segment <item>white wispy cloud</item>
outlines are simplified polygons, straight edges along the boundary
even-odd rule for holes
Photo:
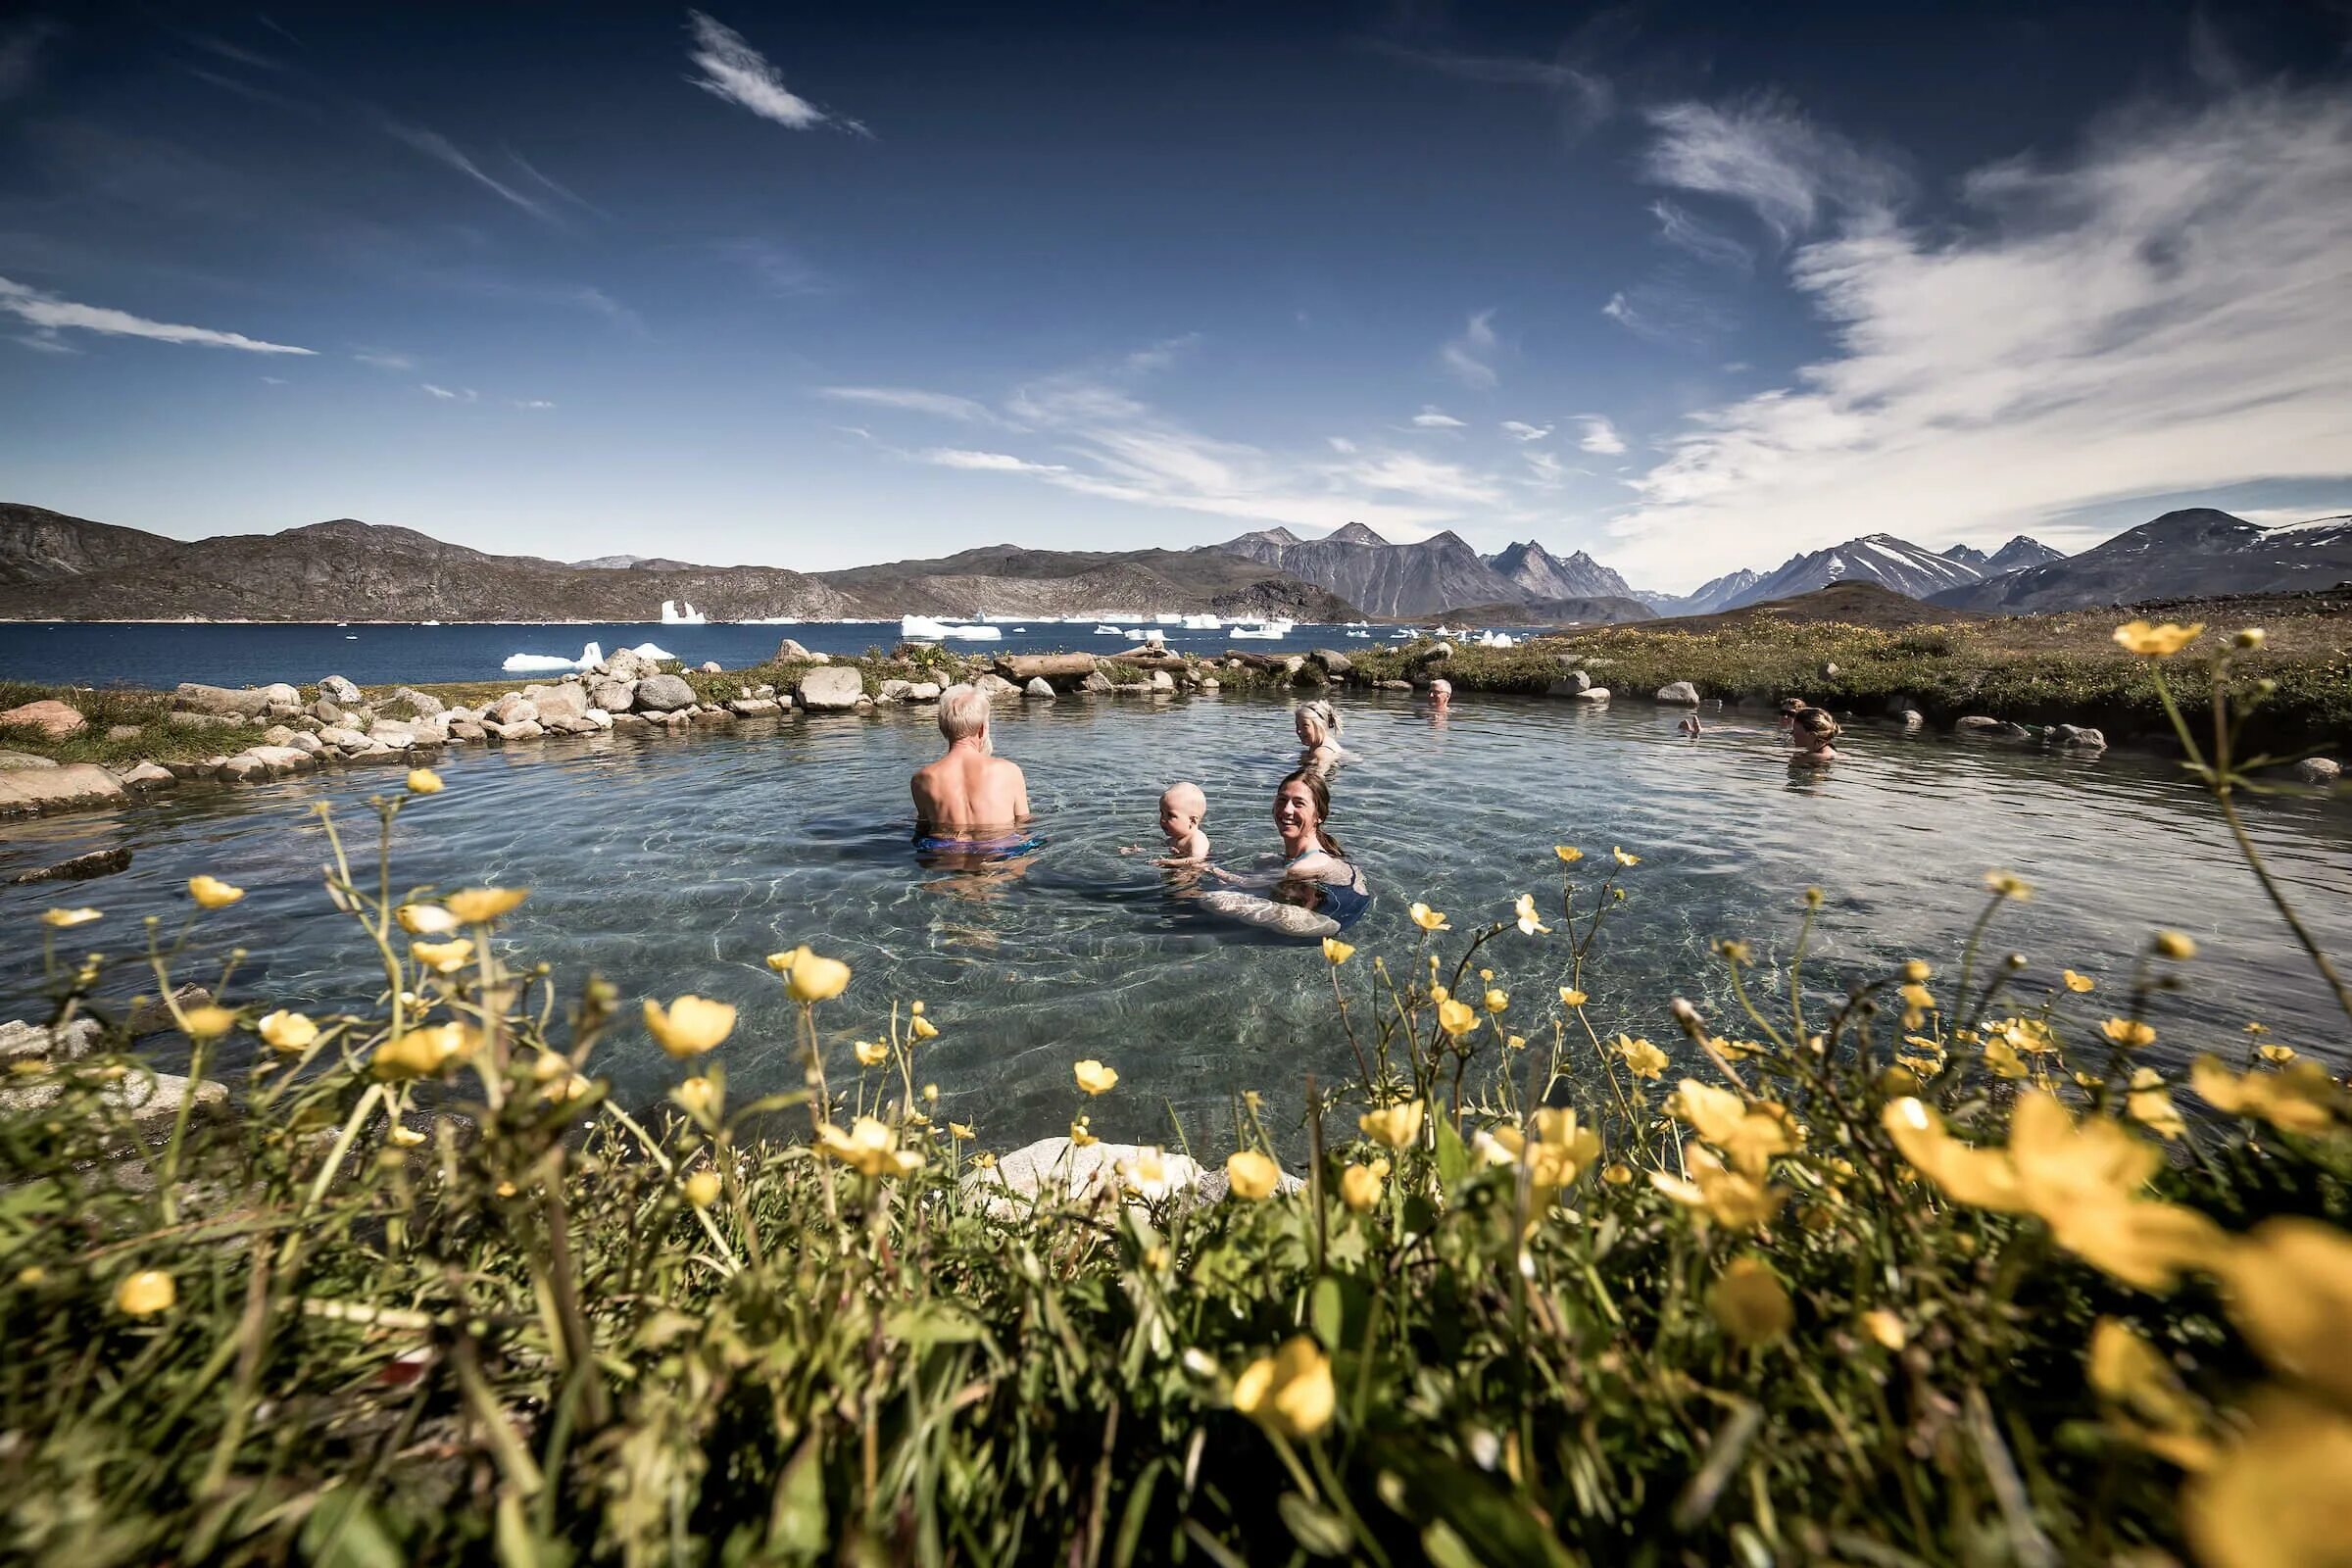
[[[1332,450],[1343,455],[1354,453],[1359,450],[1357,443],[1351,439],[1340,436],[1330,436],[1325,439]]]
[[[1470,315],[1463,333],[1442,345],[1440,352],[1441,363],[1448,372],[1468,386],[1480,389],[1491,389],[1498,383],[1498,376],[1490,360],[1497,343],[1491,322],[1495,312],[1490,309]]]
[[[553,410],[557,406],[552,400],[538,399],[514,400],[514,405],[517,410],[532,411],[540,411]]]
[[[477,401],[477,393],[471,388],[453,389],[430,383],[419,383],[422,390],[438,400],[471,403]]]
[[[970,423],[1002,425],[1008,421],[986,405],[970,398],[913,388],[843,385],[819,388],[819,395],[837,401],[947,417]]]
[[[1522,458],[1533,472],[1533,482],[1547,488],[1557,487],[1564,482],[1566,467],[1558,457],[1551,453],[1538,450],[1530,450],[1522,453]]]
[[[385,127],[389,133],[418,152],[474,181],[509,203],[542,220],[561,226],[561,218],[544,203],[496,178],[446,137],[429,129],[388,122]]]
[[[311,349],[254,339],[238,333],[159,321],[110,308],[81,305],[0,276],[0,311],[16,316],[45,334],[73,330],[269,354],[314,355]]]
[[[1747,271],[1753,267],[1754,255],[1750,247],[1717,229],[1671,201],[1661,199],[1651,204],[1648,210],[1660,224],[1660,240],[1704,262],[1735,270]]]
[[[1781,242],[1812,229],[1826,217],[1887,211],[1899,202],[1909,182],[1896,165],[1819,125],[1784,99],[1766,93],[1719,105],[1686,102],[1655,109],[1647,116],[1656,133],[1642,170],[1652,182],[1735,200],[1749,206]]]
[[[1582,415],[1575,419],[1580,431],[1578,445],[1582,451],[1601,455],[1616,455],[1626,452],[1626,445],[1610,418],[1597,415]]]
[[[918,454],[922,461],[941,466],[978,471],[1041,474],[1063,474],[1069,471],[1066,466],[1037,463],[1007,454],[980,450],[950,448],[930,448]]]
[[[692,43],[688,58],[701,74],[687,78],[693,85],[760,117],[793,129],[809,129],[831,122],[858,133],[866,133],[862,123],[839,119],[789,89],[774,67],[737,32],[699,10],[689,13]]]
[[[276,386],[281,386],[289,384],[286,378],[266,375],[259,378],[266,384]]]
[[[1453,416],[1431,405],[1424,405],[1421,411],[1412,417],[1410,422],[1415,426],[1423,428],[1457,429],[1466,427],[1466,421]]]
[[[416,368],[416,361],[408,355],[388,351],[372,350],[354,351],[352,358],[356,361],[377,368],[393,371],[408,371]]]
[[[1725,335],[1734,322],[1720,299],[1680,279],[1669,270],[1647,280],[1612,294],[1600,314],[1627,330],[1651,341],[1690,350],[1708,348]]]
[[[1511,419],[1500,422],[1500,427],[1505,433],[1522,442],[1532,442],[1546,439],[1553,433],[1553,427],[1549,425],[1539,426],[1521,420]]]
[[[1898,523],[1907,536],[1937,540],[2034,532],[2063,546],[2088,544],[2098,530],[2065,520],[2074,510],[2264,480],[2335,481],[2352,471],[2352,312],[2344,308],[2345,256],[2352,253],[2352,98],[2339,90],[2263,89],[2178,114],[2147,110],[2109,118],[2065,161],[1998,163],[1967,178],[1965,220],[1912,227],[1865,207],[1791,255],[1791,278],[1834,331],[1835,351],[1782,387],[1704,411],[1634,485],[1640,503],[1615,522],[1622,570],[1670,585],[1690,579],[1691,561],[1779,556]],[[1792,228],[1807,220],[1806,198],[1791,192],[1775,209]]]

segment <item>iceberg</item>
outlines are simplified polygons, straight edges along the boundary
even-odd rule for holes
[[[510,656],[503,662],[502,669],[507,672],[541,672],[585,671],[603,663],[605,657],[598,642],[587,642],[578,660],[568,660],[562,657],[522,653]]]
[[[950,623],[919,615],[905,615],[901,621],[901,637],[914,641],[937,641],[952,640],[989,642],[1002,641],[1003,630],[997,625]]]
[[[709,617],[699,612],[688,602],[665,600],[662,603],[661,621],[664,624],[706,624]]]

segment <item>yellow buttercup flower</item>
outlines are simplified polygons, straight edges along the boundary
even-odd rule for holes
[[[2229,1250],[2221,1267],[2229,1312],[2250,1345],[2276,1371],[2324,1393],[2352,1409],[2352,1346],[2342,1330],[2352,1319],[2352,1236],[2322,1221],[2299,1217],[2279,1217],[2264,1220]]]
[[[1564,845],[1555,845],[1555,854],[1562,862],[1572,864],[1582,859],[1585,853],[1581,849]]]
[[[1328,1357],[1312,1338],[1301,1334],[1287,1341],[1274,1354],[1254,1360],[1234,1382],[1233,1408],[1293,1442],[1313,1437],[1329,1425],[1337,1408],[1336,1390]]]
[[[809,950],[805,944],[791,950],[768,955],[764,960],[767,966],[779,974],[786,974],[800,961],[809,956]]]
[[[172,1274],[159,1270],[143,1270],[128,1275],[120,1282],[115,1293],[115,1303],[118,1309],[127,1315],[137,1317],[149,1316],[169,1310],[176,1301],[176,1284]]]
[[[438,943],[419,941],[412,943],[411,954],[418,963],[438,974],[447,975],[463,968],[473,952],[472,940],[461,937]]]
[[[643,1003],[643,1015],[649,1031],[670,1055],[681,1058],[702,1054],[727,1039],[736,1022],[737,1010],[733,1004],[711,1001],[689,994],[675,999],[667,1008],[650,998]]]
[[[1559,991],[1560,1002],[1566,1006],[1577,1007],[1584,1005],[1589,1000],[1588,994],[1574,987],[1562,987]]]
[[[2200,1097],[2228,1114],[2261,1117],[2281,1131],[2310,1135],[2326,1132],[2333,1120],[2340,1095],[2324,1069],[2312,1061],[2294,1060],[2280,1072],[2235,1075],[2210,1055],[2200,1055],[2190,1068],[2190,1085]]]
[[[2184,934],[2175,931],[2165,930],[2157,933],[2152,943],[2153,950],[2162,956],[2174,960],[2186,960],[2194,957],[2196,950],[2193,940]]]
[[[1527,1043],[1526,1037],[1514,1033],[1505,1035],[1504,1045],[1506,1050],[1515,1051],[1525,1050]]]
[[[403,929],[413,935],[441,936],[457,930],[462,922],[450,909],[439,905],[404,904],[395,910],[396,919]]]
[[[1531,935],[1549,932],[1550,928],[1542,923],[1532,894],[1521,894],[1515,902],[1514,908],[1515,921],[1522,934]]]
[[[1913,984],[1923,984],[1933,977],[1933,966],[1923,960],[1913,959],[1906,962],[1901,973],[1902,982]]]
[[[1091,1118],[1083,1115],[1074,1119],[1069,1128],[1069,1140],[1073,1147],[1084,1149],[1100,1143],[1100,1139],[1091,1132]]]
[[[2126,1101],[2126,1113],[2168,1141],[2176,1141],[2185,1135],[2185,1124],[2174,1103],[2160,1074],[2153,1069],[2142,1067],[2134,1073]]]
[[[181,1031],[192,1039],[201,1041],[220,1038],[234,1028],[237,1021],[237,1013],[231,1009],[209,1004],[187,1008],[179,1015],[178,1024]]]
[[[1984,873],[1984,881],[1988,890],[2001,897],[2023,902],[2030,900],[2033,892],[2032,885],[2012,872],[2000,870],[1991,870]]]
[[[997,1159],[993,1152],[981,1152],[971,1156],[971,1163],[977,1169],[984,1171],[994,1169],[997,1163]]]
[[[1601,1180],[1612,1186],[1626,1186],[1631,1184],[1634,1179],[1634,1173],[1630,1166],[1620,1161],[1609,1164],[1601,1173]]]
[[[2152,624],[2143,619],[2135,619],[2115,629],[2112,640],[2132,654],[2152,658],[2168,658],[2178,653],[2206,629],[2204,623],[2198,622],[2183,626],[2170,622]]]
[[[405,783],[410,792],[416,795],[430,795],[439,793],[446,787],[441,777],[433,769],[420,767],[410,770]]]
[[[872,1178],[909,1174],[923,1165],[921,1154],[899,1148],[895,1132],[872,1116],[858,1116],[848,1132],[829,1122],[819,1130],[819,1151]]]
[[[426,1142],[426,1136],[422,1131],[396,1124],[389,1129],[386,1136],[388,1143],[399,1148],[413,1148],[420,1146]]]
[[[208,874],[201,874],[189,879],[187,885],[190,895],[201,907],[208,909],[223,907],[238,902],[245,896],[246,891]]]
[[[1280,1169],[1270,1157],[1258,1152],[1245,1150],[1236,1152],[1228,1157],[1225,1168],[1230,1188],[1234,1195],[1249,1200],[1263,1200],[1276,1192],[1280,1182]]]
[[[920,1010],[921,1004],[919,1002],[913,1004],[917,1010],[909,1017],[909,1033],[915,1041],[929,1041],[939,1034],[937,1027]]]
[[[1442,912],[1432,909],[1427,904],[1416,902],[1410,906],[1408,912],[1413,922],[1427,932],[1437,932],[1450,929],[1446,916]]]
[[[889,1047],[885,1042],[854,1041],[854,1052],[860,1065],[868,1068],[880,1066],[889,1058]]]
[[[444,902],[451,913],[463,924],[480,924],[492,921],[517,907],[528,896],[528,889],[489,888],[463,889],[449,896]]]
[[[1368,1165],[1348,1165],[1341,1174],[1341,1196],[1347,1207],[1355,1212],[1366,1212],[1377,1206],[1382,1197],[1384,1180],[1390,1169],[1389,1162],[1383,1157]]]
[[[968,1142],[976,1139],[976,1131],[971,1125],[950,1121],[948,1130],[955,1139]]]
[[[2162,1432],[2193,1431],[2199,1424],[2196,1410],[2177,1375],[2165,1359],[2126,1324],[2112,1317],[2100,1317],[2094,1324],[2088,1353],[2087,1379],[2095,1392],[2130,1410],[2132,1415]]]
[[[1417,1143],[1423,1129],[1427,1107],[1425,1100],[1415,1100],[1368,1111],[1359,1116],[1359,1128],[1365,1136],[1389,1148],[1402,1150]]]
[[[2352,1418],[2321,1401],[2272,1386],[2246,1401],[2244,1434],[2188,1483],[2181,1501],[2182,1522],[2195,1560],[2212,1568],[2314,1568],[2345,1561],[2344,1498],[2352,1484]]]
[[[1338,965],[1346,962],[1356,951],[1354,947],[1334,937],[1324,937],[1321,944],[1323,954],[1331,964]]]
[[[1484,993],[1483,1004],[1488,1011],[1497,1013],[1506,1010],[1509,1004],[1508,995],[1501,990],[1491,988]]]
[[[481,1042],[477,1031],[464,1023],[453,1022],[411,1030],[378,1046],[370,1061],[378,1077],[404,1079],[436,1076],[471,1054]]]
[[[1727,1334],[1743,1347],[1759,1346],[1784,1337],[1793,1324],[1793,1307],[1788,1293],[1772,1270],[1756,1256],[1744,1255],[1733,1260],[1719,1277],[1709,1298],[1710,1313]]]
[[[1117,1071],[1097,1060],[1090,1058],[1074,1063],[1074,1075],[1077,1086],[1090,1096],[1099,1096],[1112,1089],[1118,1081]]]
[[[699,1117],[708,1116],[716,1110],[720,1098],[718,1086],[707,1076],[697,1075],[688,1077],[677,1084],[672,1093],[675,1100],[684,1109]]]
[[[96,908],[84,906],[74,908],[53,907],[45,911],[41,918],[45,924],[57,929],[69,929],[89,923],[102,918],[102,912]]]
[[[302,1052],[316,1041],[319,1032],[316,1023],[303,1013],[281,1009],[264,1015],[257,1023],[257,1034],[274,1050],[290,1054]]]
[[[2263,1061],[2275,1065],[2282,1065],[2296,1059],[2297,1054],[2293,1048],[2280,1044],[2266,1043],[2257,1047],[2257,1054]]]
[[[1621,1033],[1614,1041],[1614,1048],[1636,1078],[1659,1080],[1669,1060],[1664,1052],[1645,1039],[1637,1039]]]
[[[1690,1123],[1698,1136],[1724,1152],[1736,1168],[1751,1176],[1761,1176],[1774,1155],[1789,1152],[1794,1146],[1785,1122],[1771,1111],[1751,1106],[1736,1094],[1688,1078],[1681,1081],[1669,1108]]]
[[[2153,1026],[2140,1021],[2112,1017],[2102,1022],[2101,1032],[2112,1044],[2129,1049],[2143,1047],[2154,1042],[2157,1034]]]
[[[2095,981],[2090,977],[2077,972],[2070,968],[2062,971],[2062,981],[2066,990],[2073,993],[2082,994],[2091,992],[2095,987]]]
[[[708,1169],[701,1169],[688,1176],[682,1185],[682,1193],[688,1203],[698,1210],[709,1206],[720,1197],[722,1183],[717,1173]]]
[[[1891,1351],[1902,1351],[1908,1341],[1908,1331],[1899,1315],[1887,1309],[1880,1308],[1862,1313],[1861,1323],[1865,1333],[1884,1348]]]
[[[1547,1207],[1556,1192],[1572,1184],[1597,1157],[1602,1148],[1596,1133],[1581,1124],[1576,1110],[1566,1107],[1543,1107],[1533,1113],[1536,1140],[1531,1142],[1520,1128],[1508,1125],[1496,1127],[1490,1135],[1494,1145],[1527,1168],[1536,1204]]]
[[[787,980],[788,991],[795,1000],[806,1003],[829,1000],[840,995],[850,981],[852,968],[844,961],[811,954],[803,957],[791,967]]]
[[[1624,851],[1620,848],[1612,846],[1612,857],[1619,865],[1629,867],[1639,864],[1641,858]]]
[[[1438,1023],[1448,1036],[1457,1038],[1475,1028],[1477,1021],[1476,1011],[1466,1004],[1448,997],[1438,1004]]]

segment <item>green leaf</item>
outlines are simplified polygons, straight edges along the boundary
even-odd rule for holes
[[[1449,1121],[1440,1117],[1436,1125],[1438,1170],[1443,1183],[1449,1188],[1461,1181],[1468,1173],[1470,1166],[1469,1152],[1458,1133]]]
[[[370,1506],[353,1490],[336,1486],[323,1494],[305,1521],[300,1537],[304,1555],[317,1568],[405,1568],[406,1556]]]
[[[1316,1281],[1311,1292],[1309,1303],[1309,1322],[1315,1336],[1327,1349],[1337,1349],[1345,1347],[1345,1305],[1339,1282],[1327,1274]]]
[[[1344,1556],[1352,1542],[1345,1520],[1295,1491],[1282,1494],[1278,1505],[1282,1518],[1301,1546],[1311,1554],[1328,1557]]]

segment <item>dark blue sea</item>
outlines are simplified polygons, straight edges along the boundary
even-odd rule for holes
[[[303,685],[335,673],[364,684],[499,679],[505,660],[516,653],[576,660],[591,640],[608,653],[651,641],[691,666],[712,660],[731,669],[762,662],[789,636],[813,651],[845,656],[894,648],[902,639],[897,621],[808,622],[790,624],[415,624],[93,623],[0,622],[0,678],[54,684],[167,690],[182,681],[238,686],[282,681]],[[1158,627],[1172,650],[1206,654],[1236,648],[1262,653],[1297,652],[1317,646],[1362,651],[1387,642],[1391,627],[1373,627],[1371,638],[1348,638],[1346,627],[1301,625],[1284,641],[1233,641],[1229,632]],[[1127,637],[1095,636],[1092,625],[1004,623],[1001,643],[947,643],[957,651],[1010,653],[1075,652],[1113,653],[1134,645]]]

